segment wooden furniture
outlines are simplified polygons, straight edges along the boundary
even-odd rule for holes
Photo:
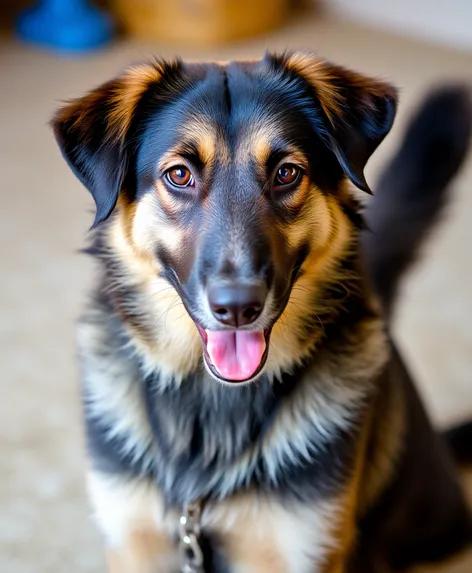
[[[154,40],[203,45],[215,45],[238,39],[262,34],[284,23],[289,15],[289,0],[111,0],[111,6],[126,32],[137,37]]]

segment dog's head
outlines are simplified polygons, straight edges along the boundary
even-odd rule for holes
[[[295,52],[279,56],[269,55],[257,62],[186,64],[179,61],[151,63],[137,66],[60,110],[52,122],[62,153],[77,176],[90,191],[96,203],[95,227],[111,217],[122,221],[123,236],[134,256],[174,288],[201,337],[205,362],[213,376],[225,382],[248,381],[257,377],[264,368],[274,325],[279,325],[277,342],[281,368],[285,349],[293,354],[289,334],[283,331],[284,316],[301,348],[306,346],[307,326],[322,302],[316,300],[316,285],[327,279],[349,245],[351,233],[348,213],[351,200],[344,181],[349,178],[357,187],[369,191],[363,173],[367,160],[391,128],[396,108],[396,93],[390,85],[329,64],[307,53]]]

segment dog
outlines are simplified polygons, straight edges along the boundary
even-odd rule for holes
[[[189,63],[159,60],[136,65],[84,96],[63,105],[51,122],[64,159],[94,198],[96,210],[88,251],[98,262],[98,280],[78,327],[84,418],[89,451],[88,489],[95,516],[106,542],[110,572],[390,573],[448,557],[472,543],[472,522],[457,475],[454,452],[470,460],[470,424],[449,434],[452,450],[433,429],[389,331],[400,278],[411,263],[446,201],[448,185],[465,157],[472,126],[472,107],[467,88],[455,85],[436,91],[423,103],[365,210],[352,186],[371,193],[363,172],[367,161],[391,129],[397,108],[397,90],[388,83],[327,62],[306,51],[267,54],[262,60],[225,63]]]

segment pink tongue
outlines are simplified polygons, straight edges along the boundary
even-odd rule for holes
[[[252,377],[260,365],[266,346],[266,344],[263,331],[211,331],[207,330],[207,351],[213,365],[222,377],[229,380],[245,380]]]

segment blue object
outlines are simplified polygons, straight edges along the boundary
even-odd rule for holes
[[[33,7],[22,12],[19,16],[17,22],[17,34],[25,41],[45,46],[64,53],[77,53],[91,51],[101,46],[110,40],[114,32],[114,25],[110,16],[94,7],[86,0],[42,0]]]

